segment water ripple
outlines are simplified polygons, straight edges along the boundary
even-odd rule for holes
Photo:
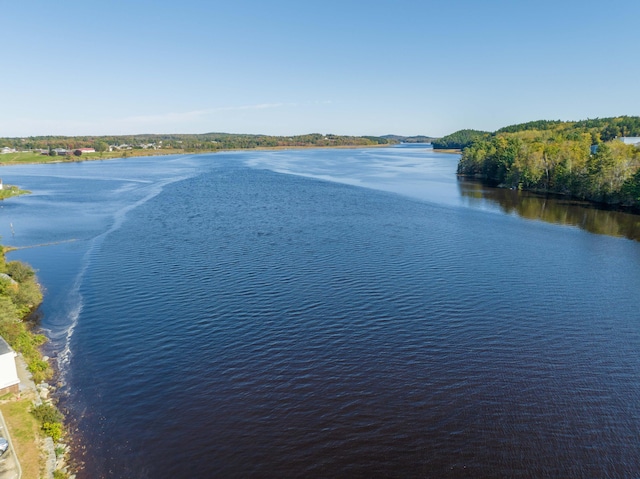
[[[604,250],[584,261],[584,251],[554,229],[544,230],[513,218],[436,206],[370,190],[252,169],[223,168],[174,184],[129,213],[120,228],[105,237],[81,288],[85,303],[74,339],[71,407],[84,412],[79,427],[96,456],[88,459],[85,477],[623,477],[639,475],[640,389],[638,380],[640,332],[635,296],[640,280],[633,264],[617,261]]]

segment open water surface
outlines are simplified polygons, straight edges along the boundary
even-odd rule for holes
[[[61,242],[10,254],[34,265],[47,292],[42,308],[42,325],[52,339],[48,349],[61,365],[63,398],[85,447],[83,478],[312,477],[640,477],[640,243],[632,239],[636,217],[610,212],[562,211],[556,201],[525,196],[522,203],[497,191],[455,179],[457,156],[438,154],[421,145],[369,150],[318,150],[232,153],[2,168],[3,179],[34,191],[32,195],[3,202],[0,209],[1,242],[19,246]]]

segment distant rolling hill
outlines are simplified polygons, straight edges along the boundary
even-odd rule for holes
[[[436,137],[430,137],[421,135],[413,136],[408,136],[394,135],[390,134],[386,135],[380,137],[389,140],[393,142],[414,143],[431,143]]]

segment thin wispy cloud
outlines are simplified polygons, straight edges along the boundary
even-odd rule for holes
[[[222,107],[209,110],[210,112],[223,111],[230,111],[253,110],[260,110],[273,108],[277,108],[285,106],[298,106],[294,103],[262,103],[264,104],[248,105],[236,106]]]

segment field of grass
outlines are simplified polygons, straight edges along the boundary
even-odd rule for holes
[[[253,148],[234,148],[219,150],[198,150],[178,148],[164,148],[156,150],[150,149],[142,149],[120,150],[109,152],[86,153],[80,156],[71,155],[67,156],[53,156],[43,155],[39,153],[23,152],[10,153],[0,155],[0,166],[27,164],[60,163],[64,163],[88,161],[147,156],[157,156],[183,154],[200,154],[213,152],[248,149],[255,149]],[[268,146],[256,147],[257,150],[278,150],[294,148],[338,148],[387,147],[387,144],[373,145],[351,145],[321,146],[310,144],[308,145],[284,146]],[[0,178],[2,173],[0,169]]]
[[[38,153],[32,153],[30,152],[26,153],[18,152],[16,153],[12,153],[4,154],[0,155],[0,165],[12,165],[26,163],[24,164],[43,163],[51,162],[52,157],[42,155]]]
[[[53,156],[43,155],[39,153],[23,152],[10,153],[0,155],[0,166],[9,165],[29,164],[52,163],[64,163],[119,158],[146,156],[153,156],[192,153],[190,151],[182,149],[163,149],[159,150],[147,149],[134,149],[130,150],[124,150],[108,152],[92,153],[84,154],[80,156],[68,155],[70,156]],[[203,151],[198,151],[198,153],[203,153]]]
[[[18,456],[22,470],[22,476],[24,479],[41,477],[41,472],[44,468],[44,464],[41,464],[39,444],[41,440],[40,428],[34,416],[29,412],[31,407],[32,402],[32,398],[24,398],[17,400],[12,400],[0,405],[5,421],[10,432],[12,442],[12,446]]]

